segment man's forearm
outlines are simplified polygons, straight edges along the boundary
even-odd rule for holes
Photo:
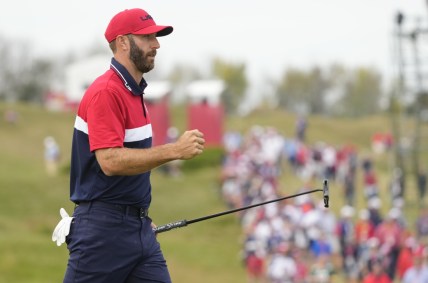
[[[144,173],[170,161],[181,158],[180,157],[173,144],[167,144],[158,146],[147,149],[117,148],[100,149],[95,152],[98,161],[103,171],[107,176],[122,175],[134,175]]]
[[[201,132],[195,129],[196,130],[185,131],[175,143],[171,143],[146,149],[118,148],[109,148],[96,150],[95,152],[97,160],[106,176],[123,175],[134,175],[144,173],[172,160],[181,159],[185,160],[193,158],[203,152],[205,141]]]

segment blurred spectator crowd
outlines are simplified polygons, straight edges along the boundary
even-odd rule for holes
[[[343,200],[331,200],[331,207],[343,203],[336,214],[330,209],[324,208],[321,195],[309,194],[242,211],[237,214],[243,230],[242,253],[242,260],[248,275],[248,282],[297,283],[359,282],[367,283],[378,282],[428,283],[427,249],[428,239],[428,208],[421,206],[416,221],[409,222],[404,215],[404,203],[401,172],[397,169],[393,170],[388,193],[390,200],[380,197],[378,181],[371,158],[359,157],[356,149],[351,146],[337,147],[320,142],[312,146],[306,144],[301,133],[294,138],[287,138],[279,133],[275,128],[255,126],[244,136],[235,132],[225,133],[224,144],[227,153],[223,162],[221,180],[221,195],[229,208],[237,208],[275,199],[284,196],[279,187],[279,178],[281,174],[293,174],[299,177],[303,186],[294,192],[287,188],[287,195],[319,188],[325,178],[336,188],[342,188]],[[363,194],[364,206],[357,210],[356,201],[356,193]],[[356,188],[360,182],[364,188]],[[361,176],[361,182],[356,181]]]

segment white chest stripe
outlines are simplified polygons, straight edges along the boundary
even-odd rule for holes
[[[152,137],[152,129],[151,124],[149,124],[136,128],[130,129],[126,129],[125,132],[125,137],[124,142],[132,142],[139,141]],[[76,116],[75,124],[74,125],[75,129],[80,131],[88,135],[88,126],[86,122],[81,118],[78,116]]]

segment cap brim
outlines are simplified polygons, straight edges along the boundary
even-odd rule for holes
[[[133,34],[151,34],[156,33],[156,36],[164,36],[168,35],[173,32],[173,27],[171,26],[163,26],[153,25],[137,31],[132,33]]]

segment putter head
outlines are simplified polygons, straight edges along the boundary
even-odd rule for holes
[[[329,195],[328,180],[326,180],[328,179],[324,180],[323,187],[324,206],[326,208],[330,207],[329,206]]]

